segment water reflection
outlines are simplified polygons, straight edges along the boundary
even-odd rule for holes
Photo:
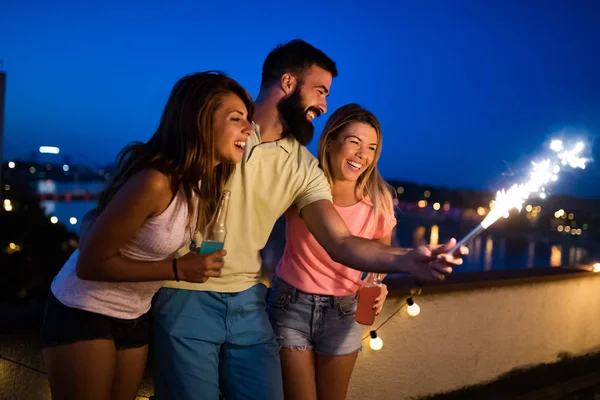
[[[550,264],[551,267],[558,267],[561,265],[562,261],[562,249],[560,245],[555,245],[551,247]]]
[[[528,248],[527,264],[527,268],[532,268],[534,264],[535,246],[535,242],[530,240]]]
[[[575,262],[576,257],[576,253],[575,248],[571,247],[569,250],[569,262],[568,260],[569,265],[573,265]]]
[[[433,225],[431,228],[430,239],[429,243],[432,245],[438,245],[439,243],[439,229],[438,225]]]
[[[426,230],[424,226],[418,226],[415,230],[413,236],[413,246],[416,247],[425,244],[424,238]]]
[[[474,239],[473,247],[472,245],[473,253],[473,259],[478,263],[481,258],[481,238],[482,237],[478,236]]]
[[[575,263],[579,263],[583,261],[587,255],[587,251],[583,248],[579,247],[576,247],[575,262]]]
[[[504,236],[498,233],[485,233],[475,238],[469,245],[470,253],[461,267],[455,268],[455,272],[487,271],[494,270],[528,268],[549,266],[554,267],[573,265],[585,263],[588,252],[584,247],[574,245],[568,246],[553,244],[531,238]],[[416,224],[411,227],[399,225],[396,235],[395,245],[399,247],[413,247],[424,244],[430,244],[435,245],[446,242],[451,237],[462,237],[456,234],[456,227],[433,224],[429,226],[420,224]],[[406,232],[406,228],[412,229],[412,233]]]
[[[492,261],[493,243],[493,239],[489,236],[486,241],[485,252],[485,259],[484,270],[487,271],[491,270],[492,266]]]
[[[54,194],[77,193],[82,193],[84,192],[97,194],[101,192],[105,186],[105,182],[99,181],[77,181],[59,182],[48,179],[35,182],[34,187],[38,194]]]

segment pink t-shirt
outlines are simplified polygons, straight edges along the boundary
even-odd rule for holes
[[[358,290],[362,272],[333,261],[312,235],[300,217],[296,209],[292,208],[285,213],[286,221],[286,245],[283,255],[276,268],[276,275],[289,284],[307,293],[338,296],[354,295]],[[335,207],[353,235],[369,239],[379,239],[388,235],[396,224],[395,218],[385,218],[381,215],[377,218],[373,218],[372,211],[372,206],[366,199],[348,207]]]

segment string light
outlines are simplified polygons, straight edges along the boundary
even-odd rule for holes
[[[600,272],[600,263],[595,263],[593,266],[593,272]]]
[[[380,350],[383,346],[383,342],[381,338],[379,338],[376,332],[376,330],[371,330],[373,331],[370,331],[370,348],[376,351]]]
[[[411,290],[411,295],[406,301],[402,303],[398,309],[394,312],[383,322],[375,329],[370,331],[362,340],[364,340],[370,337],[369,346],[374,350],[379,351],[383,346],[383,340],[377,335],[377,331],[383,327],[387,323],[406,306],[409,313],[409,315],[415,316],[420,313],[420,307],[414,302],[413,297],[420,295],[422,290],[420,286]],[[414,315],[410,314],[414,312]]]
[[[414,317],[420,314],[420,306],[413,301],[412,297],[411,297],[406,300],[408,306],[407,308],[407,312],[410,316]]]

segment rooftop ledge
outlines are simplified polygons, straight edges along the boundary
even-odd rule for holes
[[[418,284],[409,276],[388,276],[385,280],[390,293],[382,311],[372,326],[363,327],[363,350],[357,361],[350,385],[348,400],[369,398],[390,399],[416,399],[491,383],[508,374],[537,366],[554,364],[568,358],[585,357],[597,353],[600,348],[600,326],[597,322],[600,314],[600,273],[591,272],[591,264],[570,268],[538,268],[451,274],[444,282]],[[370,334],[374,329],[384,344],[380,351],[370,348]],[[420,314],[413,317],[407,313],[407,298],[411,297],[420,308]]]

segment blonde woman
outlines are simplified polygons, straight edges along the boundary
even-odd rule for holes
[[[296,210],[290,209],[286,214],[286,231],[287,241],[283,256],[277,267],[269,300],[269,315],[281,348],[281,359],[285,399],[344,399],[361,343],[362,328],[354,319],[357,302],[356,294],[361,284],[362,272],[334,262],[311,234]],[[379,174],[376,165],[380,155],[382,140],[379,122],[372,113],[356,104],[348,104],[335,111],[326,123],[319,142],[318,154],[320,165],[330,183],[335,207],[353,235],[376,240],[390,246],[392,228],[396,225],[391,192]],[[387,288],[383,284],[383,289],[374,306],[378,315],[387,295]]]

